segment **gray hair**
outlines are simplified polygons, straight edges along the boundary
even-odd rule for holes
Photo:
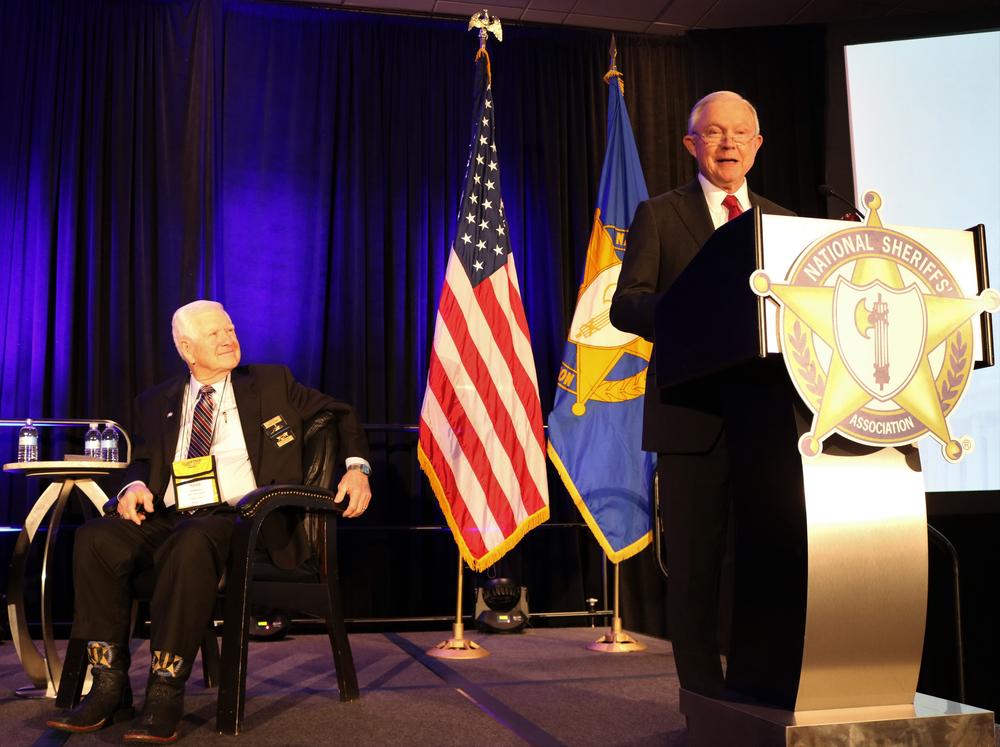
[[[755,107],[747,100],[740,95],[732,91],[720,90],[708,94],[698,101],[693,107],[689,116],[687,130],[689,135],[695,133],[694,126],[704,107],[713,102],[721,100],[733,100],[741,102],[748,107],[753,117],[755,129],[755,135],[760,135],[760,128],[758,116]]]
[[[182,339],[193,339],[192,319],[198,314],[211,309],[216,309],[226,313],[222,304],[215,301],[203,300],[196,300],[177,309],[172,318],[172,334],[175,347],[183,359],[183,354],[180,344]]]

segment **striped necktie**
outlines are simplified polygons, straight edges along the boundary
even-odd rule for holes
[[[207,385],[201,388],[199,398],[194,409],[191,434],[187,458],[203,457],[209,454],[211,449],[214,404],[213,399],[214,387]]]

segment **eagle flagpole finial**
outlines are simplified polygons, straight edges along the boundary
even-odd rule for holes
[[[488,37],[488,33],[493,33],[499,42],[502,42],[502,29],[500,20],[498,17],[490,15],[488,9],[485,9],[472,15],[469,22],[468,29],[479,28],[480,49],[484,49]]]

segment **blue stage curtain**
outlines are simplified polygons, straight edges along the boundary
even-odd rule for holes
[[[173,309],[199,296],[219,299],[231,310],[247,362],[284,361],[304,382],[354,402],[366,423],[416,422],[468,146],[476,36],[460,22],[339,12],[321,8],[232,0],[0,0],[0,196],[0,417],[111,417],[127,423],[135,394],[182,369],[168,330]],[[562,343],[578,287],[604,140],[606,33],[520,28],[491,46],[506,210],[534,342],[543,401],[551,401]],[[454,547],[449,536],[346,533],[345,593],[361,615],[430,614],[451,608]],[[425,482],[417,470],[412,437],[373,434],[377,449],[378,524],[431,525],[443,523],[434,500],[419,500]],[[573,609],[599,589],[585,587],[581,571],[553,575],[555,565],[579,568],[582,557],[596,554],[584,532],[543,536],[536,558],[518,575],[550,609]],[[0,522],[17,526],[40,486],[0,477]],[[42,444],[47,456],[80,450],[79,444],[49,437]],[[567,500],[552,512],[559,521],[578,520]],[[0,447],[13,453],[13,429],[4,429]],[[391,578],[400,579],[392,598],[384,593]]]
[[[476,38],[463,21],[369,14],[259,0],[0,0],[0,417],[109,417],[127,423],[134,395],[182,369],[168,330],[173,309],[200,296],[221,300],[233,314],[246,362],[284,362],[307,384],[354,402],[365,423],[417,422],[435,318],[467,155]],[[548,412],[584,261],[604,147],[609,32],[507,25],[504,42],[490,41],[505,207],[534,347],[543,409]],[[618,35],[619,61],[651,195],[691,178],[695,168],[680,144],[688,108],[713,77],[686,39]],[[436,503],[414,499],[424,488],[408,437],[375,437],[385,445],[372,521],[396,525],[440,524]],[[596,592],[549,572],[592,550],[584,531],[568,543],[542,538],[530,551],[540,579],[518,579],[547,593],[553,609]],[[0,523],[19,524],[29,503],[23,481],[0,477]],[[799,59],[775,43],[771,59],[748,66],[755,76],[781,75]],[[82,430],[67,442],[43,433],[43,454],[81,451]],[[580,521],[572,502],[561,492],[552,504],[553,521]],[[0,429],[0,462],[13,460],[14,429]],[[426,585],[410,584],[409,598],[432,597]],[[823,144],[823,129],[802,135]],[[815,101],[800,90],[787,100]],[[771,193],[797,210],[802,202]],[[371,565],[372,578],[394,572]],[[410,562],[386,553],[386,564]],[[759,157],[757,169],[778,169]],[[443,567],[454,569],[451,546]]]
[[[2,78],[0,245],[3,249],[0,297],[5,318],[0,393],[2,416],[128,416],[128,402],[137,392],[181,368],[169,336],[172,309],[198,296],[217,298],[229,308],[242,338],[245,361],[286,361],[303,381],[353,399],[368,422],[415,422],[466,150],[475,36],[457,22],[345,13],[307,7],[239,1],[5,0],[0,6]],[[543,398],[549,400],[584,247],[603,133],[602,84],[607,34],[523,29],[491,43],[504,158],[506,206],[536,344]]]
[[[197,296],[219,299],[229,308],[242,339],[245,361],[285,361],[303,381],[354,401],[368,422],[415,422],[469,135],[468,118],[476,37],[459,22],[356,14],[278,4],[233,1],[5,0],[0,4],[0,109],[0,289],[3,322],[0,410],[3,417],[105,416],[127,421],[133,395],[181,368],[168,331],[173,309]],[[582,256],[596,175],[591,167],[603,141],[600,76],[608,35],[522,29],[493,51],[509,221],[536,344],[543,398],[549,399],[578,273],[574,255]]]

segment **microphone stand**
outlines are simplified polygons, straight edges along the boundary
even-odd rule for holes
[[[855,206],[853,202],[847,199],[838,193],[826,184],[820,184],[817,189],[821,195],[827,197],[832,197],[848,207],[851,211],[844,214],[840,219],[860,222],[864,222],[865,218],[864,214]]]

